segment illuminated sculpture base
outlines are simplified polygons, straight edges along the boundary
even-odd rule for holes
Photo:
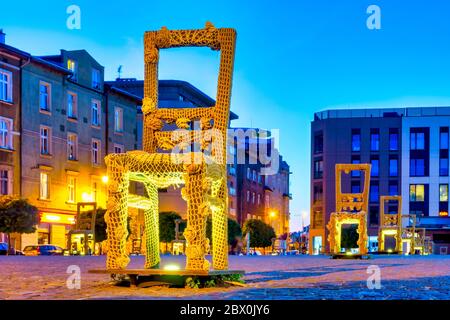
[[[379,246],[378,251],[381,253],[387,252],[388,253],[395,253],[400,254],[402,250],[401,245],[402,244],[401,233],[400,229],[397,227],[383,227],[385,228],[380,228],[378,236],[379,242]],[[387,236],[394,236],[396,241],[396,245],[395,249],[390,251],[385,249],[385,237]]]
[[[341,256],[341,235],[342,225],[347,224],[357,224],[358,228],[357,230],[359,237],[357,242],[359,249],[359,255],[367,255],[367,243],[368,239],[367,230],[367,222],[366,220],[367,214],[363,211],[357,213],[339,212],[335,212],[331,213],[330,220],[326,228],[329,230],[328,240],[330,244],[330,254],[335,255]],[[351,254],[345,254],[351,256],[358,256]]]
[[[131,286],[147,287],[154,286],[172,286],[177,287],[184,286],[187,278],[192,277],[200,278],[209,280],[218,276],[244,275],[246,271],[238,270],[212,270],[206,271],[178,270],[156,269],[99,269],[91,270],[87,272],[94,274],[109,274],[115,277],[119,276],[127,276]]]

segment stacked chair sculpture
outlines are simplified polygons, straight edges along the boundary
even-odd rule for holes
[[[401,253],[402,239],[402,201],[401,196],[380,196],[380,224],[378,237],[379,241],[379,252],[385,252],[386,248],[385,244],[386,236],[394,236],[396,244],[394,251],[397,253]],[[385,205],[391,201],[397,201],[397,211],[395,214],[387,213],[385,211]]]
[[[163,26],[162,30],[145,32],[145,74],[143,107],[143,150],[128,152],[124,154],[111,154],[106,157],[107,170],[109,179],[107,211],[106,215],[108,243],[107,269],[124,269],[130,261],[126,250],[128,207],[144,208],[145,249],[146,257],[145,268],[158,268],[160,260],[159,250],[158,189],[173,186],[183,185],[182,196],[187,203],[187,229],[183,232],[187,242],[186,255],[186,270],[197,271],[206,271],[211,268],[204,255],[209,251],[209,241],[206,237],[206,221],[208,216],[212,215],[212,245],[213,268],[217,270],[228,270],[227,215],[228,209],[226,169],[226,150],[236,33],[234,29],[224,28],[216,28],[210,23],[206,23],[205,29],[189,30],[169,30]],[[182,108],[158,108],[158,65],[160,49],[174,47],[206,47],[221,51],[217,90],[216,105],[212,107]],[[137,181],[143,183],[148,197],[128,194],[130,181]],[[167,127],[174,124],[179,128],[175,131],[166,131]],[[195,123],[199,123],[199,130],[193,130]],[[194,145],[198,147],[196,151],[189,149]]]
[[[343,224],[358,224],[357,231],[359,236],[358,240],[359,254],[363,255],[367,254],[367,224],[368,198],[370,182],[370,176],[371,164],[336,164],[335,170],[336,202],[336,212],[332,212],[327,228],[329,231],[328,239],[330,247],[330,254],[337,255],[341,254],[341,232]],[[348,174],[352,171],[360,171],[364,173],[364,188],[362,193],[343,193],[341,186],[342,172]]]

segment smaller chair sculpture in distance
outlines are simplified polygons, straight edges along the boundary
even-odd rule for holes
[[[378,237],[379,242],[378,249],[379,252],[401,253],[402,249],[402,200],[401,196],[380,196],[380,224],[379,228]],[[386,250],[386,236],[393,236],[395,239],[395,248]],[[385,206],[390,204],[393,200],[397,202],[397,209],[395,213],[386,213]]]
[[[367,244],[368,242],[367,227],[368,198],[370,182],[370,176],[371,164],[336,164],[335,169],[336,205],[336,211],[331,214],[327,228],[329,231],[328,239],[330,247],[330,253],[333,258],[361,258],[367,254]],[[357,224],[358,242],[359,254],[341,253],[341,246],[342,226],[345,224]],[[362,192],[358,193],[343,193],[341,188],[342,182],[342,173],[350,174],[353,171],[362,171],[364,178],[364,186]]]

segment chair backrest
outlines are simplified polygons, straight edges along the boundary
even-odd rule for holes
[[[353,211],[365,211],[367,214],[368,208],[368,200],[370,181],[370,176],[371,164],[336,164],[335,168],[335,172],[336,204],[336,212]],[[342,172],[348,174],[352,171],[360,171],[364,172],[364,187],[363,192],[359,193],[343,193],[341,186]]]
[[[158,31],[150,31],[145,33],[145,67],[144,96],[142,109],[144,122],[143,129],[143,147],[144,151],[152,153],[159,149],[170,150],[177,146],[179,147],[181,142],[186,140],[188,134],[190,144],[194,142],[200,143],[204,151],[208,146],[212,146],[212,156],[220,163],[226,164],[226,154],[227,132],[229,120],[232,81],[236,35],[236,30],[229,28],[216,28],[208,21],[204,29],[188,30],[169,30],[164,27]],[[208,47],[212,49],[221,51],[216,100],[216,105],[212,107],[186,108],[158,108],[158,74],[159,50],[176,47]],[[161,131],[166,124],[175,123],[179,129],[192,129],[192,122],[197,120],[200,124],[200,130],[195,130],[178,135],[172,133],[174,131]]]
[[[380,199],[380,226],[383,227],[397,227],[401,228],[402,224],[402,200],[401,196],[381,196]],[[397,210],[396,214],[386,214],[385,211],[385,203],[390,201],[397,201]]]

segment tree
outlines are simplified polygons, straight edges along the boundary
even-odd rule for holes
[[[239,224],[236,220],[229,218],[227,222],[228,226],[228,236],[227,234],[228,242],[229,246],[235,238],[238,237],[242,236],[242,232],[241,228]],[[206,230],[207,238],[211,239],[210,240],[211,245],[212,243],[212,218],[208,217],[206,226]]]
[[[260,220],[256,219],[250,219],[245,222],[243,229],[243,234],[250,233],[250,247],[269,247],[272,243],[272,239],[276,237],[274,229],[269,225]]]
[[[11,251],[11,233],[34,233],[36,230],[36,226],[38,223],[38,209],[29,203],[26,199],[10,196],[0,196],[0,232],[8,234],[8,247]]]
[[[106,209],[98,208],[97,211],[95,225],[95,242],[104,242],[107,238],[107,225],[104,217],[106,213]],[[90,229],[91,219],[94,210],[89,210],[80,213],[80,220],[83,222],[79,225],[81,230],[85,230]],[[131,234],[130,217],[128,217],[127,222],[127,229],[128,233],[127,240]]]
[[[160,241],[163,242],[168,243],[174,240],[175,240],[175,228],[176,224],[174,220],[181,219],[181,217],[178,213],[174,212],[160,212],[159,215],[159,225]],[[179,233],[183,231],[185,226],[185,223],[180,223],[179,229]]]

